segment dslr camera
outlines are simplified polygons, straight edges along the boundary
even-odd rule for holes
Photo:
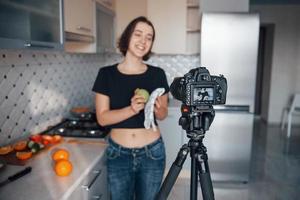
[[[226,100],[227,86],[227,82],[226,78],[222,75],[218,76],[214,76],[210,75],[209,71],[204,67],[200,67],[191,70],[186,74],[182,77],[176,77],[173,81],[170,87],[170,91],[173,96],[187,106],[196,107],[216,105],[221,104],[225,104]]]

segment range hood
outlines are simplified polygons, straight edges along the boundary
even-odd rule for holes
[[[71,32],[65,31],[65,40],[68,42],[78,42],[89,43],[93,43],[95,41],[95,37],[91,35],[85,35]]]

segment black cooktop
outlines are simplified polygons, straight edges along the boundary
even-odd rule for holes
[[[96,121],[92,120],[71,119],[66,119],[54,126],[50,127],[45,131],[40,134],[56,135],[60,135],[66,137],[76,137],[95,138],[102,138],[106,137],[109,131],[109,130],[99,125]]]

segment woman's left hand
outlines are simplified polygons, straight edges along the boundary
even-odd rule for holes
[[[157,97],[155,103],[154,108],[154,112],[156,117],[161,120],[165,118],[166,117],[168,112],[167,109],[167,96],[163,95],[164,96]]]
[[[156,98],[155,103],[154,112],[157,113],[158,113],[160,108],[161,108],[161,100],[158,96],[158,98]]]

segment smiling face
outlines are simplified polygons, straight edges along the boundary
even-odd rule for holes
[[[135,57],[140,58],[142,59],[151,49],[153,42],[153,38],[154,32],[152,27],[146,23],[142,22],[138,22],[135,27],[130,39],[128,49],[126,55],[131,55]]]

